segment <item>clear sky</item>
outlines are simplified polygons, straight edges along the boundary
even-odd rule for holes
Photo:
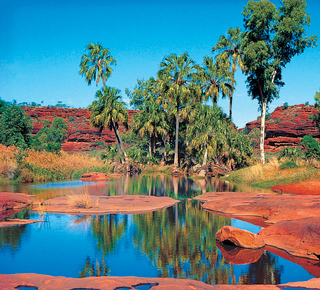
[[[201,65],[204,55],[212,56],[211,49],[217,41],[219,36],[225,34],[230,27],[243,27],[242,11],[248,0],[165,0],[159,1],[141,0],[137,1],[131,0],[0,0],[0,98],[6,101],[29,102],[39,103],[43,101],[43,105],[55,105],[59,101],[73,107],[87,107],[94,99],[95,92],[100,88],[93,84],[89,87],[84,78],[79,75],[79,64],[87,44],[100,42],[104,47],[109,49],[112,55],[117,61],[113,74],[106,84],[120,89],[124,100],[129,106],[129,101],[125,93],[125,88],[133,89],[137,79],[155,77],[163,57],[173,53],[180,54],[187,51],[192,59]],[[269,112],[286,102],[290,105],[306,103],[314,104],[314,93],[320,89],[320,46],[308,49],[304,54],[294,57],[283,71],[283,80],[286,84],[280,91],[280,98],[271,104]],[[256,119],[259,114],[257,101],[251,100],[247,93],[244,74],[236,73],[237,87],[234,99],[234,121],[238,127],[243,127],[248,122]],[[308,35],[313,34],[320,36],[320,0],[307,0],[307,11],[311,17],[311,25],[307,29]],[[217,103],[228,113],[228,99],[222,99]],[[279,6],[280,0],[271,0],[275,5]]]

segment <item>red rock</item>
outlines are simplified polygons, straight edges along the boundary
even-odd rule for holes
[[[85,173],[81,176],[80,180],[85,181],[102,181],[110,179],[105,173],[97,172],[91,172],[89,173]]]
[[[278,290],[287,287],[307,287],[311,289],[320,289],[320,279],[312,279],[308,281],[289,283],[281,285],[211,285],[198,281],[187,279],[161,278],[125,277],[115,277],[111,276],[76,278],[57,277],[37,274],[14,274],[10,275],[0,274],[0,289],[15,289],[19,286],[32,287],[39,289],[54,290],[58,289],[62,290],[73,289],[99,289],[103,290],[118,289],[133,289],[138,285],[149,285],[154,284],[153,288],[158,290],[169,289],[180,289],[190,290],[199,289],[228,290],[232,289],[237,290]]]
[[[31,204],[34,200],[34,196],[21,193],[1,192],[0,193],[0,219],[2,219],[10,216],[26,208],[31,205]]]
[[[220,215],[225,214],[231,217],[236,217],[260,226],[267,226],[283,220],[294,220],[309,217],[320,217],[320,196],[308,195],[293,195],[283,194],[281,195],[269,193],[221,192],[209,192],[194,198],[204,202],[202,207],[208,210],[216,212]]]
[[[319,140],[320,136],[320,133],[313,120],[309,117],[318,113],[317,109],[313,106],[301,105],[290,106],[284,110],[283,106],[275,108],[275,111],[270,114],[270,118],[266,122],[265,151],[279,151],[281,148],[291,146],[301,146],[301,138],[306,135],[310,135]],[[249,132],[255,128],[260,128],[260,119],[246,124],[246,128]]]
[[[264,240],[266,244],[278,248],[283,249],[290,254],[294,256],[307,258],[316,260],[320,260],[320,217],[314,217],[310,218],[306,218],[297,220],[289,221],[285,221],[279,222],[260,231],[259,234]]]
[[[67,138],[66,142],[62,144],[62,150],[69,152],[80,152],[89,151],[97,147],[103,149],[103,145],[108,145],[116,143],[114,132],[107,129],[101,132],[97,129],[90,126],[90,120],[91,112],[87,109],[71,108],[49,107],[32,107],[26,106],[21,108],[23,108],[26,114],[30,115],[33,123],[32,134],[37,134],[42,127],[42,121],[47,120],[51,123],[55,117],[60,117],[64,119],[68,127],[67,130]],[[129,120],[131,123],[132,115],[138,111],[128,110]],[[118,130],[123,133],[127,131],[121,124]]]
[[[169,197],[163,197],[139,195],[130,195],[108,196],[89,196],[92,206],[87,208],[81,208],[70,205],[70,198],[67,196],[56,197],[56,198],[46,200],[45,205],[45,211],[56,213],[78,214],[93,215],[102,215],[114,213],[132,214],[136,214],[155,211],[172,206],[180,201]],[[35,205],[32,210],[43,210],[43,207],[39,208]]]
[[[248,231],[239,229],[231,226],[223,226],[216,234],[215,239],[216,237],[216,240],[223,244],[230,244],[230,243],[238,247],[250,249],[257,249],[261,248],[265,246],[265,244],[262,237],[258,235],[252,233]]]

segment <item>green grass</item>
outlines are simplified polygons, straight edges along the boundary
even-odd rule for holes
[[[222,179],[238,184],[246,184],[250,186],[266,189],[281,184],[286,185],[306,181],[318,179],[320,174],[320,170],[311,166],[307,165],[303,165],[299,166],[293,168],[281,169],[281,164],[277,169],[275,165],[266,164],[264,165],[257,165],[246,168],[230,173],[228,177],[223,177]]]

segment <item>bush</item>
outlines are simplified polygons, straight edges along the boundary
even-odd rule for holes
[[[31,139],[30,138],[30,134],[32,127],[32,122],[30,116],[26,115],[20,106],[16,105],[8,105],[2,102],[0,106],[0,143],[6,146],[14,145],[21,148],[27,148],[30,144]]]
[[[284,163],[278,168],[281,170],[289,169],[298,167],[298,166],[295,162],[289,161]]]
[[[287,148],[283,148],[278,154],[278,160],[280,160],[283,158],[284,158],[288,159],[292,161],[296,161],[298,159],[303,157],[302,149],[299,147],[285,147]]]
[[[310,135],[306,135],[301,139],[301,143],[303,147],[306,151],[305,152],[306,157],[309,158],[314,158],[319,159],[320,157],[320,149],[319,142],[316,140]]]

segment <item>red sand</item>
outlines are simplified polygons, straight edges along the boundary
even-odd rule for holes
[[[287,193],[303,195],[320,195],[320,180],[314,180],[316,181],[311,181],[301,182],[293,184],[287,185],[279,185],[272,187],[272,191],[277,191],[282,190],[282,193]]]

